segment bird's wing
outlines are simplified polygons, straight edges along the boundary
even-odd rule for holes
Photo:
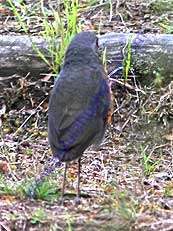
[[[107,116],[110,106],[110,98],[109,87],[106,80],[103,78],[97,78],[102,73],[93,72],[89,73],[88,69],[86,75],[92,74],[92,79],[90,75],[88,78],[83,78],[79,76],[76,81],[71,78],[63,79],[63,77],[56,82],[56,85],[52,93],[49,104],[49,123],[48,121],[49,131],[48,133],[49,137],[49,142],[57,148],[60,149],[70,149],[80,143],[81,145],[87,142],[87,145],[94,142],[95,137],[102,136],[101,134],[105,132],[104,131],[106,126],[105,120]],[[85,70],[83,70],[83,74],[85,77]],[[75,73],[76,78],[77,73]]]

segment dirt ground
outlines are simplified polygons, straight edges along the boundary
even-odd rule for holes
[[[28,186],[40,172],[47,160],[52,155],[47,140],[47,112],[49,95],[53,85],[53,78],[43,82],[43,76],[20,76],[12,82],[0,82],[1,89],[0,108],[0,230],[11,231],[27,230],[32,231],[40,230],[47,231],[64,230],[87,231],[104,230],[121,231],[132,230],[144,231],[173,230],[173,161],[172,157],[173,143],[173,82],[163,86],[155,86],[153,78],[153,84],[145,86],[139,81],[142,77],[130,72],[128,82],[132,89],[122,84],[111,84],[114,96],[114,109],[111,125],[99,150],[95,151],[89,149],[84,153],[82,161],[81,187],[82,189],[81,202],[78,206],[74,204],[76,190],[77,168],[76,162],[72,164],[68,172],[68,179],[64,206],[59,204],[59,197],[63,174],[63,167],[59,169],[48,180],[48,185],[43,189],[44,193],[38,198],[30,199],[25,196]],[[173,1],[147,1],[142,0],[122,1],[112,1],[111,8],[109,1],[87,1],[81,0],[79,4],[78,16],[84,30],[100,30],[101,35],[108,32],[161,33],[173,33]],[[14,1],[29,29],[31,35],[38,34],[42,27],[39,11],[39,3],[32,0],[20,1],[28,5],[21,10],[17,5],[18,1]],[[1,1],[0,6],[0,34],[23,34],[23,31],[19,28],[17,20],[6,1]],[[56,0],[44,1],[48,10],[50,5],[56,7]],[[136,85],[134,78],[138,80]]]

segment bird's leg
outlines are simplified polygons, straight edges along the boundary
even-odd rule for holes
[[[76,197],[77,201],[80,201],[80,177],[81,163],[81,158],[79,158],[78,161],[78,172],[77,177],[78,175],[77,179],[78,177],[77,186],[77,199]]]
[[[65,163],[65,168],[64,173],[63,182],[61,194],[61,201],[63,205],[64,197],[65,186],[66,180],[66,174],[68,165],[69,164]]]

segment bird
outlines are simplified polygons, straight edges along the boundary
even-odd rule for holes
[[[112,96],[109,79],[108,78],[100,57],[98,42],[98,38],[95,32],[89,31],[76,34],[71,41],[65,53],[64,60],[60,71],[59,76],[56,80],[50,95],[48,106],[48,139],[53,157],[45,167],[43,173],[36,182],[43,182],[44,177],[49,175],[53,170],[61,165],[61,163],[65,162],[65,168],[61,191],[61,201],[64,201],[64,195],[67,169],[71,161],[78,160],[77,187],[77,192],[76,201],[80,201],[80,182],[81,160],[82,154],[89,146],[94,145],[98,146],[101,142],[104,136],[105,132],[111,121],[112,107]],[[34,195],[36,185],[30,189],[30,195]]]
[[[80,199],[80,181],[81,157],[84,151],[93,144],[98,145],[100,144],[104,136],[106,129],[110,123],[112,111],[112,95],[109,81],[103,66],[98,47],[98,38],[95,32],[88,31],[76,34],[70,43],[66,51],[63,64],[59,76],[56,81],[52,90],[49,101],[48,116],[48,139],[51,149],[54,158],[60,162],[65,162],[65,167],[62,187],[61,198],[63,200],[65,188],[67,167],[71,161],[78,160],[78,173],[77,194],[77,198]]]

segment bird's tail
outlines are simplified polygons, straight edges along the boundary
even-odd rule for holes
[[[27,194],[26,194],[28,198],[34,198],[36,195],[36,190],[38,186],[45,182],[46,178],[47,177],[51,175],[56,169],[57,168],[61,167],[62,163],[58,158],[53,156],[46,164],[44,167],[44,168],[40,175],[37,177],[36,178],[35,182],[31,184],[31,185],[28,190]]]

